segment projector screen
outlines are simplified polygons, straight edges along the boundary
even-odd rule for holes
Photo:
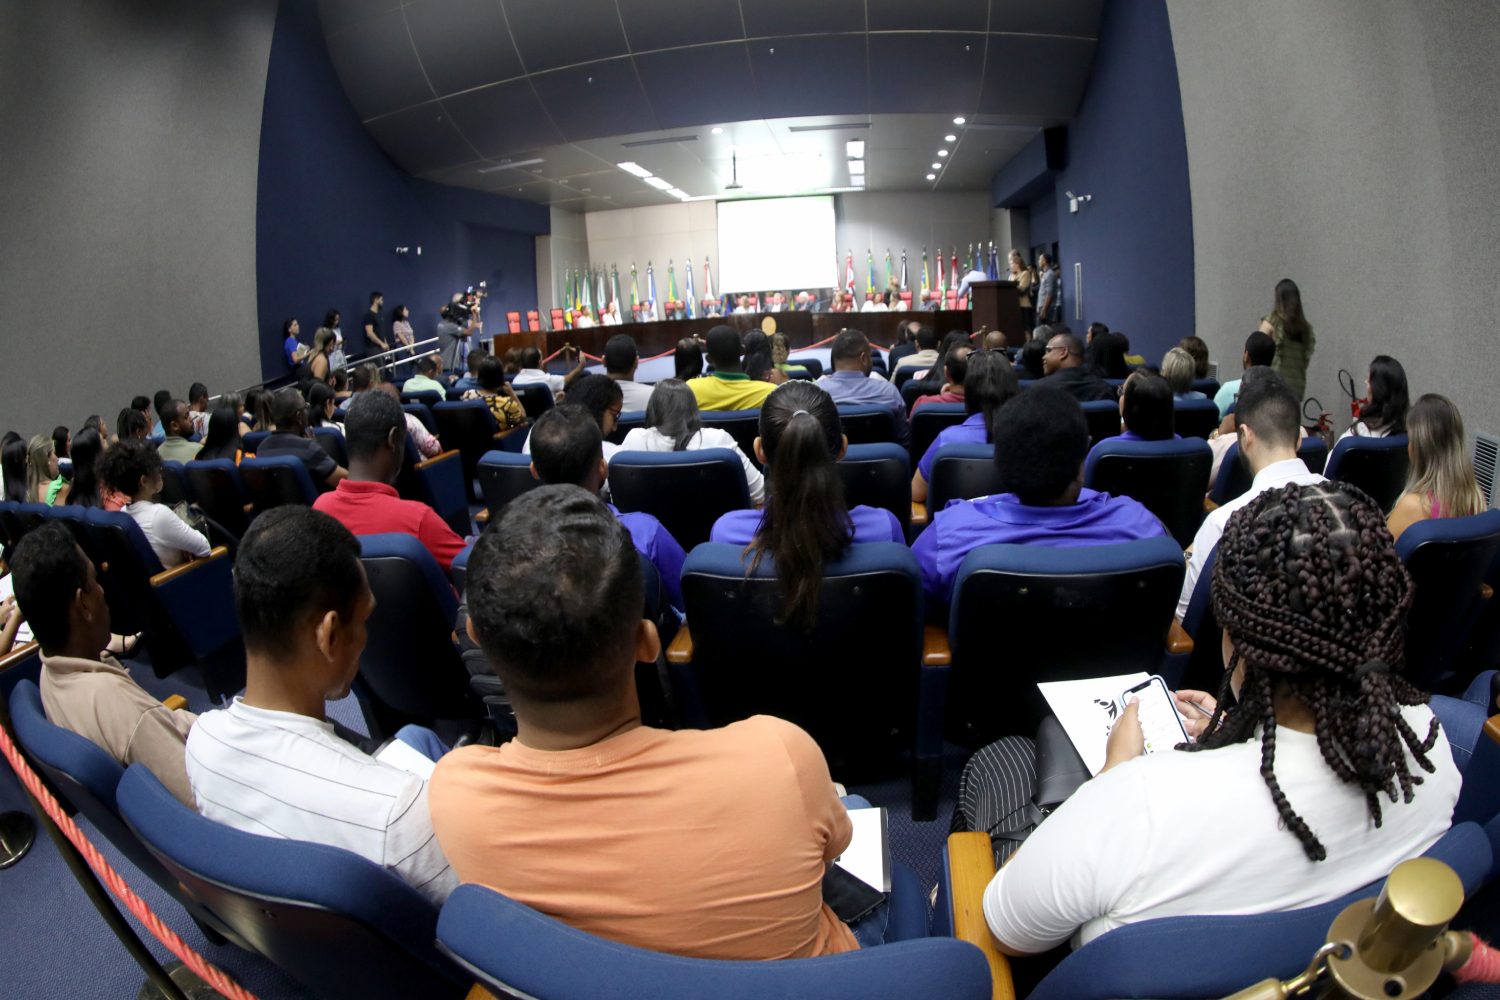
[[[797,197],[721,201],[717,203],[720,293],[771,291],[795,292],[807,288],[826,288],[837,284],[834,202],[832,196]]]

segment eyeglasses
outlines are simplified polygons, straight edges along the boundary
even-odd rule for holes
[[[1050,353],[1054,351],[1066,351],[1067,349],[1065,345],[1058,345],[1056,346],[1051,346],[1047,347],[1044,353]]]

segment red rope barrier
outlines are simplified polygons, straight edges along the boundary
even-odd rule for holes
[[[794,349],[789,353],[793,354],[822,347],[832,342],[836,337],[829,337],[806,347]],[[675,353],[675,349],[666,351],[654,356],[637,359],[642,363],[656,360],[670,356]],[[561,355],[563,350],[561,349],[542,359],[542,364],[546,365]],[[604,358],[586,353],[581,351],[583,357],[587,358],[591,361],[602,363]],[[892,348],[871,345],[878,350],[889,352]]]
[[[0,749],[18,776],[50,818],[77,849],[97,875],[155,937],[190,969],[220,993],[232,1000],[257,1000],[254,996],[188,946],[132,891],[122,878],[104,859],[68,816],[22,757],[4,727],[0,727]]]

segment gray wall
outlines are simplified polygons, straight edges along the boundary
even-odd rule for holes
[[[1336,380],[1340,367],[1355,373],[1360,392],[1370,357],[1383,352],[1401,360],[1414,393],[1442,392],[1462,407],[1468,428],[1500,432],[1495,318],[1500,301],[1500,214],[1493,201],[1500,184],[1500,6],[1461,0],[1256,0],[1167,0],[1181,84],[1192,193],[1198,331],[1230,378],[1238,369],[1243,340],[1270,307],[1274,282],[1285,276],[1298,281],[1318,340],[1307,387],[1343,429],[1350,414]]]
[[[184,396],[191,381],[203,381],[216,393],[259,381],[255,239],[258,150],[264,89],[276,0],[137,0],[110,3],[49,0],[0,5],[0,218],[5,221],[0,250],[0,337],[7,377],[0,403],[0,430],[13,429],[28,437],[63,423],[76,431],[91,412],[113,419],[132,396],[167,387]]]
[[[957,246],[961,276],[970,245],[993,240],[992,208],[988,191],[969,193],[889,192],[847,193],[838,195],[837,249],[841,262],[852,248],[857,289],[862,299],[866,284],[866,252],[874,251],[876,290],[883,288],[887,248],[892,257],[891,276],[899,276],[902,248],[907,252],[909,288],[920,290],[923,246],[929,252],[929,280],[936,282],[936,251],[940,246],[944,255],[944,271],[946,279],[953,248]]]

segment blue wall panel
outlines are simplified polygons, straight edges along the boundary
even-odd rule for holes
[[[504,312],[536,309],[535,236],[550,232],[548,208],[504,196],[421,181],[406,174],[379,148],[350,105],[328,55],[314,0],[281,0],[271,49],[262,122],[257,201],[257,277],[262,373],[268,380],[288,372],[280,349],[282,320],[297,317],[309,343],[327,308],[339,308],[348,352],[366,350],[361,322],[371,290],[385,293],[384,330],[388,338],[390,311],[399,302],[409,306],[417,338],[431,337],[441,305],[467,285],[490,281],[486,327],[504,329]],[[445,113],[436,103],[430,106],[435,119]],[[394,253],[397,245],[411,248],[405,257]]]

